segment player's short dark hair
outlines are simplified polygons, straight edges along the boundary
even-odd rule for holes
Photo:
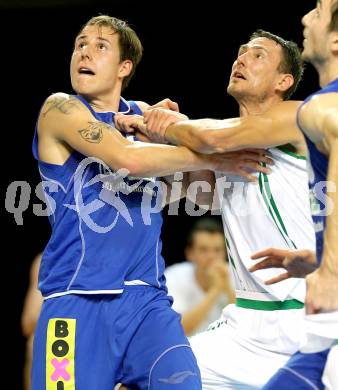
[[[250,37],[250,41],[257,38],[266,38],[274,41],[281,46],[282,50],[282,57],[281,61],[279,65],[278,71],[282,73],[288,73],[292,75],[294,79],[294,83],[288,90],[284,92],[284,101],[290,98],[297,88],[300,81],[302,77],[304,69],[303,61],[301,56],[301,52],[298,46],[295,42],[286,40],[276,35],[266,31],[259,29],[253,33]]]
[[[199,219],[194,223],[187,236],[187,247],[193,247],[194,235],[199,232],[215,233],[219,233],[223,235],[224,235],[224,232],[222,224],[218,219],[209,217],[204,217]]]

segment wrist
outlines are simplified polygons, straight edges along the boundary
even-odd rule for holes
[[[176,133],[177,131],[177,126],[175,125],[182,125],[182,121],[183,122],[190,118],[187,117],[185,118],[183,118],[179,119],[172,123],[168,125],[164,131],[163,136],[164,142],[169,143],[174,145],[178,145],[179,144],[179,140]]]

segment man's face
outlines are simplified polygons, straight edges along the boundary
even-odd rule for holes
[[[79,94],[91,96],[110,94],[114,89],[118,80],[120,79],[121,74],[120,52],[118,42],[118,34],[108,27],[86,26],[76,38],[74,49],[71,60],[70,70],[72,87]]]
[[[282,47],[274,41],[266,38],[256,38],[243,45],[240,47],[237,59],[234,63],[227,90],[230,95],[237,99],[253,96],[262,99],[275,94],[275,88],[282,74],[278,70],[282,56]]]
[[[226,257],[225,245],[225,241],[223,233],[214,232],[214,233],[200,231],[195,233],[194,232],[192,246],[186,250],[186,255],[187,259],[195,263],[198,268],[203,269],[207,271],[208,267],[216,262],[224,262]]]
[[[331,17],[330,7],[331,5],[331,0],[319,0],[316,7],[308,13],[302,18],[302,23],[304,27],[303,34],[304,36],[302,56],[304,60],[311,62],[320,62],[326,59],[329,52],[328,41],[328,27]]]

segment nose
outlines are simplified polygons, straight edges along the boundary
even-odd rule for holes
[[[312,16],[315,11],[316,10],[311,10],[311,11],[304,15],[301,21],[304,27],[306,27],[308,24],[309,18]]]
[[[246,53],[242,53],[242,54],[238,56],[236,62],[234,62],[238,64],[236,65],[240,65],[245,66],[246,62]]]
[[[85,45],[81,50],[81,59],[86,59],[84,58],[91,59],[92,57],[91,50],[89,46],[90,45]]]

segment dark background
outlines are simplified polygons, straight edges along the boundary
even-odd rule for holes
[[[218,118],[237,116],[236,104],[225,92],[230,70],[240,44],[245,43],[255,29],[262,28],[302,44],[301,16],[314,7],[315,1],[295,0],[273,1],[204,1],[199,4],[174,0],[169,2],[114,0],[106,1],[72,0],[36,1],[0,0],[1,84],[2,180],[2,198],[4,203],[7,188],[12,181],[27,181],[33,191],[28,209],[23,214],[23,226],[17,226],[13,216],[3,208],[3,260],[2,288],[3,292],[2,321],[6,331],[1,336],[10,344],[5,354],[9,365],[7,373],[12,372],[10,389],[21,389],[21,376],[24,346],[24,340],[20,333],[19,320],[22,308],[23,298],[27,288],[29,267],[33,258],[46,244],[50,232],[47,218],[33,216],[32,207],[33,203],[41,203],[34,193],[39,178],[36,164],[31,153],[31,145],[35,122],[41,105],[47,96],[58,91],[71,92],[68,67],[74,38],[82,25],[91,17],[100,13],[105,13],[127,20],[135,29],[144,45],[144,57],[130,86],[124,93],[124,97],[154,103],[167,96],[179,103],[181,111],[193,118],[211,117]],[[163,239],[163,254],[168,264],[182,260],[185,240],[187,230],[196,219],[185,215],[183,201],[179,216],[164,216]],[[310,65],[305,73],[305,79],[293,98],[302,99],[318,88],[317,76]]]

